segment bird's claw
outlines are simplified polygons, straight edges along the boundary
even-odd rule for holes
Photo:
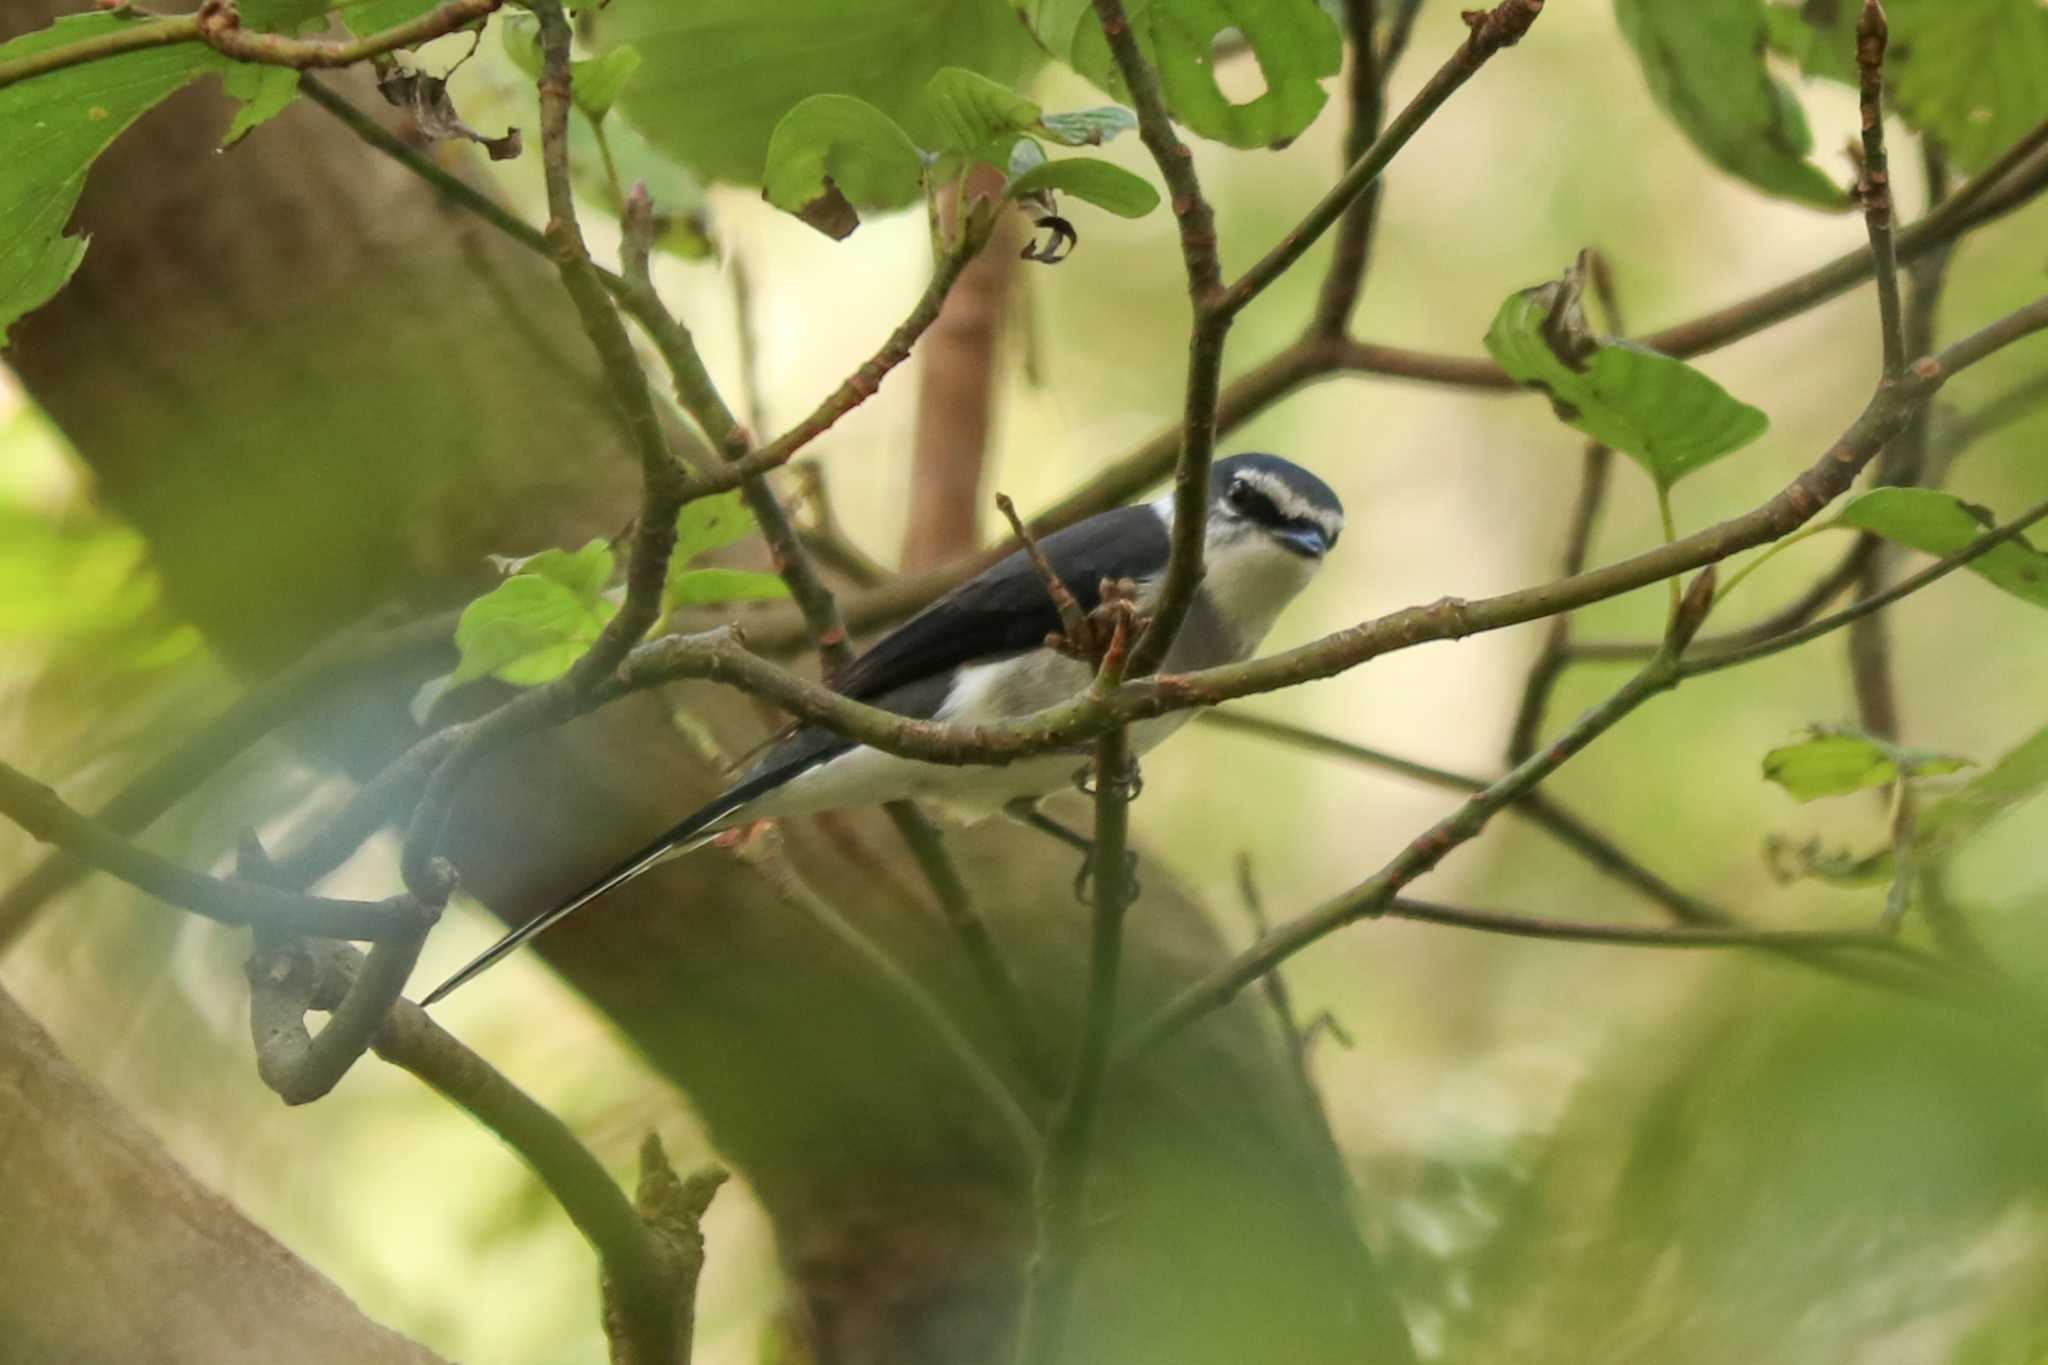
[[[1135,800],[1142,793],[1144,782],[1137,757],[1133,755],[1128,757],[1125,767],[1115,778],[1115,790],[1119,791],[1123,800],[1127,802]],[[1075,771],[1073,779],[1074,786],[1082,793],[1092,798],[1099,794],[1096,765],[1092,762]]]
[[[1094,905],[1093,887],[1094,853],[1092,848],[1084,857],[1073,881],[1072,888],[1076,900],[1085,905]],[[1126,849],[1123,855],[1125,904],[1133,903],[1142,891],[1136,874],[1139,861],[1136,852]]]

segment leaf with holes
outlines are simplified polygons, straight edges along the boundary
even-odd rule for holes
[[[1955,553],[1982,536],[1997,523],[1990,511],[1949,494],[1927,489],[1883,487],[1868,491],[1849,501],[1834,521],[1838,525],[1866,530],[1931,555],[1944,556]],[[1965,567],[2010,594],[2037,606],[2048,607],[2048,555],[2029,544],[2024,537],[2015,537],[1972,559]]]
[[[1005,196],[1012,199],[1049,191],[1068,194],[1125,218],[1138,218],[1150,213],[1161,202],[1159,192],[1142,177],[1111,163],[1093,158],[1073,157],[1043,162],[1017,175],[1008,185]]]
[[[699,568],[672,574],[667,584],[666,601],[670,607],[787,598],[790,592],[782,577],[771,573],[723,568]]]
[[[1158,70],[1162,95],[1173,117],[1197,134],[1240,147],[1282,146],[1308,128],[1328,98],[1320,82],[1340,70],[1343,44],[1336,23],[1314,0],[1130,0],[1125,9],[1141,52]],[[1115,98],[1130,99],[1090,0],[1011,0],[1044,48]],[[1213,46],[1222,35],[1235,33],[1248,46],[1267,89],[1246,103],[1234,103],[1217,84]]]
[[[923,162],[918,150],[900,126],[874,106],[846,95],[816,95],[795,106],[777,126],[769,144],[762,196],[831,237],[842,240],[859,225],[859,208],[883,208],[902,204],[916,195],[922,182]]]
[[[1908,125],[1937,137],[1953,164],[1967,172],[1978,172],[2048,115],[2048,7],[2035,0],[1885,0],[1890,39],[1886,60],[1887,89]],[[1830,5],[1781,1],[1768,14],[1772,46],[1794,58],[1808,76],[1856,82],[1854,30],[1860,7],[1849,0]]]
[[[1804,741],[1772,749],[1763,757],[1763,775],[1802,802],[1888,785],[1904,775],[1908,780],[1952,773],[1972,764],[1967,758],[1924,750],[1909,749],[1855,730],[1816,727]]]
[[[1831,209],[1848,208],[1848,195],[1809,158],[1814,142],[1797,98],[1771,75],[1764,62],[1766,23],[1763,0],[1616,0],[1616,19],[1635,52],[1653,98],[1709,161],[1768,193]]]
[[[1576,267],[1562,279],[1511,295],[1499,310],[1485,338],[1486,348],[1515,381],[1546,393],[1559,419],[1636,460],[1661,487],[1668,488],[1686,475],[1755,440],[1769,427],[1765,413],[1735,398],[1711,378],[1683,362],[1630,342],[1597,339],[1586,325],[1581,305],[1582,271]]]
[[[708,180],[761,186],[774,131],[791,110],[810,96],[832,94],[860,100],[895,122],[917,146],[938,147],[943,133],[925,95],[929,81],[944,68],[964,68],[1012,89],[1022,87],[1045,60],[1004,0],[734,0],[613,0],[603,11],[600,33],[605,42],[629,42],[641,52],[644,67],[623,96],[620,113],[658,146]],[[916,201],[919,188],[898,179],[898,206]]]

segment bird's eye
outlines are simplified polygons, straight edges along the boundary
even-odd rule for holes
[[[1240,512],[1248,511],[1257,500],[1257,495],[1247,482],[1239,479],[1231,484],[1226,495],[1226,500],[1231,507]]]

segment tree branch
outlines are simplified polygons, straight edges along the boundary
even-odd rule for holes
[[[280,934],[305,934],[337,939],[380,940],[407,933],[415,912],[402,897],[371,903],[304,896],[245,881],[222,880],[194,872],[132,844],[69,808],[53,790],[0,762],[0,812],[38,840],[55,846],[168,904],[226,925],[257,927]]]
[[[1473,10],[1462,14],[1470,32],[1463,43],[1387,128],[1351,166],[1303,220],[1225,292],[1221,307],[1226,314],[1234,316],[1290,268],[1379,176],[1391,160],[1443,103],[1498,51],[1519,42],[1542,12],[1543,0],[1501,0],[1491,11]]]
[[[1858,191],[1865,219],[1878,295],[1883,373],[1889,381],[1903,372],[1906,353],[1893,235],[1893,207],[1883,126],[1883,65],[1888,39],[1888,27],[1880,0],[1863,0],[1856,45],[1863,156]]]
[[[1934,582],[2006,542],[2019,537],[2028,528],[2048,516],[2048,501],[2034,506],[2010,522],[1983,535],[1962,548],[1879,593],[1862,599],[1841,611],[1812,622],[1800,628],[1747,647],[1687,661],[1681,668],[1682,677],[1698,676],[1747,663],[1790,649],[1850,624]]]
[[[1227,1004],[1238,992],[1294,954],[1358,919],[1378,915],[1412,881],[1435,868],[1452,850],[1476,837],[1493,817],[1528,792],[1643,703],[1677,684],[1679,660],[1711,607],[1715,575],[1710,568],[1698,576],[1683,597],[1660,652],[1618,691],[1582,716],[1555,741],[1418,836],[1372,877],[1313,911],[1265,935],[1231,961],[1189,986],[1132,1032],[1120,1051],[1126,1057],[1145,1052],[1197,1019]]]
[[[453,614],[442,614],[386,630],[367,633],[346,632],[327,641],[255,687],[233,705],[150,764],[90,816],[94,822],[115,835],[137,834],[223,769],[258,740],[308,712],[324,700],[380,672],[448,651],[454,623]],[[91,866],[62,852],[52,853],[0,896],[0,948],[16,940],[41,906],[88,874]]]
[[[1168,567],[1148,624],[1129,662],[1133,676],[1142,676],[1160,667],[1192,605],[1205,571],[1203,553],[1217,422],[1221,363],[1232,315],[1220,306],[1223,290],[1214,215],[1194,169],[1192,152],[1175,134],[1156,75],[1142,55],[1120,0],[1094,0],[1095,12],[1137,115],[1140,136],[1165,182],[1177,224],[1192,318],[1177,461],[1174,466],[1173,517]]]
[[[146,20],[95,38],[57,46],[0,64],[0,89],[49,72],[142,50],[200,42],[236,61],[301,69],[354,65],[395,49],[417,46],[484,18],[499,9],[504,0],[451,0],[409,21],[372,34],[345,40],[305,39],[242,30],[238,11],[230,0],[206,0],[195,14]]]
[[[1106,732],[1097,745],[1095,760],[1095,842],[1089,858],[1094,888],[1090,966],[1086,1007],[1069,1086],[1050,1126],[1037,1176],[1038,1239],[1028,1277],[1016,1352],[1017,1365],[1056,1365],[1087,1238],[1086,1179],[1108,1072],[1121,976],[1123,921],[1132,896],[1126,869],[1129,802],[1136,782],[1136,767],[1125,729]]]

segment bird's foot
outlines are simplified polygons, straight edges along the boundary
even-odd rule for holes
[[[1095,905],[1094,869],[1096,856],[1094,847],[1091,843],[1073,880],[1072,889],[1076,900],[1085,905]],[[1141,885],[1136,875],[1139,859],[1134,851],[1126,849],[1123,854],[1123,884],[1125,905],[1129,905],[1137,899],[1141,891]]]
[[[1136,606],[1138,587],[1132,579],[1105,579],[1100,581],[1098,606],[1086,613],[1063,613],[1063,630],[1047,636],[1046,645],[1059,653],[1099,667],[1113,654],[1120,658],[1149,622],[1149,618],[1139,613]]]
[[[1134,800],[1142,793],[1144,783],[1138,759],[1134,754],[1128,756],[1123,770],[1114,776],[1112,790],[1120,792],[1122,799],[1127,802]],[[1074,772],[1073,785],[1082,793],[1092,798],[1099,793],[1097,765],[1092,762]]]

